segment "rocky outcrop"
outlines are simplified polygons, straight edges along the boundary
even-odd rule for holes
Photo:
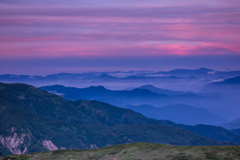
[[[24,143],[24,139],[26,135],[24,133],[19,137],[16,132],[14,133],[12,134],[14,135],[10,135],[6,137],[5,138],[0,135],[0,140],[3,146],[4,146],[10,150],[12,152],[10,153],[17,154],[24,154],[28,152],[27,147],[25,147],[23,151],[21,151],[21,147],[20,146]]]
[[[27,135],[23,133],[22,133],[20,137],[16,132],[12,132],[9,136],[4,137],[0,135],[0,143],[5,147],[13,154],[19,154],[17,155],[23,154],[27,154],[28,152],[28,147],[26,147],[30,145],[30,142],[27,142],[31,139],[30,138],[28,134]],[[56,150],[58,150],[58,147],[56,145],[55,146],[51,140],[49,140],[45,139],[42,143],[45,148],[51,151]],[[14,129],[12,126],[11,131],[15,130]],[[65,149],[67,148],[63,148],[61,149]]]
[[[58,147],[51,142],[53,141],[47,140],[45,139],[43,142],[44,147],[52,151],[54,150],[58,150]]]

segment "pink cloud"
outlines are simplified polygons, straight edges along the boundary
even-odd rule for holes
[[[100,55],[100,53],[77,53],[82,56],[97,55]]]
[[[46,3],[38,1],[41,5],[33,6],[34,3],[29,1],[28,7],[16,2],[12,6],[10,2],[5,2],[6,7],[1,9],[0,25],[0,45],[1,49],[0,53],[0,57],[23,56],[51,57],[79,55],[77,56],[106,55],[167,55],[190,55],[194,54],[199,55],[206,55],[211,54],[215,55],[226,54],[240,54],[239,40],[240,34],[240,7],[236,1],[203,1],[207,4],[198,6],[204,2],[196,2],[185,0],[180,4],[179,0],[173,5],[169,2],[159,5],[153,5],[153,0],[151,5],[136,7],[101,7],[83,7],[79,8],[71,2],[67,8],[60,2],[58,7],[51,4],[46,8]],[[135,1],[130,3],[147,4],[142,1],[139,2]],[[117,4],[112,3],[113,6]]]

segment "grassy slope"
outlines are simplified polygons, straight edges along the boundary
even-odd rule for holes
[[[51,151],[45,152],[33,153],[26,155],[12,155],[8,157],[0,157],[0,160],[43,160],[41,159],[48,160],[56,159],[63,160],[91,160],[95,159],[104,160],[133,160],[142,159],[149,160],[153,159],[160,160],[203,160],[207,159],[218,160],[240,160],[240,146],[220,146],[202,147],[204,146],[198,147],[174,146],[161,144],[145,143],[132,143],[130,144],[123,144],[100,149],[88,150],[60,150],[49,152]]]

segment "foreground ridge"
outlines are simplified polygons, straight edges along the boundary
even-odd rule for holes
[[[240,160],[240,146],[176,146],[163,144],[147,143],[130,143],[128,144],[122,144],[114,146],[98,149],[94,149],[82,150],[78,149],[66,150],[60,150],[44,152],[33,153],[22,155],[13,155],[6,157],[0,157],[0,160],[38,160],[42,159],[46,160],[55,159],[88,160],[88,159],[111,160],[138,159],[142,160],[146,159],[147,160],[155,159],[162,160],[180,160],[207,159],[230,160]]]

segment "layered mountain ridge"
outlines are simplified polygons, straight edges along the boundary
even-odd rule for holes
[[[148,118],[131,110],[115,107],[106,103],[95,101],[78,100],[74,101],[66,100],[56,95],[25,84],[8,84],[0,83],[0,121],[1,125],[0,132],[1,139],[0,148],[0,155],[19,154],[50,150],[76,148],[84,149],[93,148],[100,148],[112,145],[135,142],[149,142],[170,144],[177,145],[233,145],[239,142],[237,141],[228,142],[215,140],[202,136],[180,127],[167,124],[162,121]],[[232,136],[237,136],[230,132]]]
[[[151,87],[135,88],[135,89],[129,91],[127,90],[111,90],[107,89],[102,86],[92,86],[85,88],[67,87],[60,85],[55,85],[51,86],[44,86],[39,88],[45,90],[52,93],[57,93],[61,96],[67,99],[76,100],[78,99],[95,100],[103,101],[119,107],[124,107],[127,105],[137,106],[144,105],[151,105],[155,107],[165,107],[169,105],[185,104],[186,105],[193,106],[197,108],[202,108],[227,120],[231,121],[239,116],[239,112],[238,105],[218,95],[214,94],[203,94],[191,92],[184,92],[165,90],[157,88]],[[223,123],[223,121],[219,121],[219,124]]]

